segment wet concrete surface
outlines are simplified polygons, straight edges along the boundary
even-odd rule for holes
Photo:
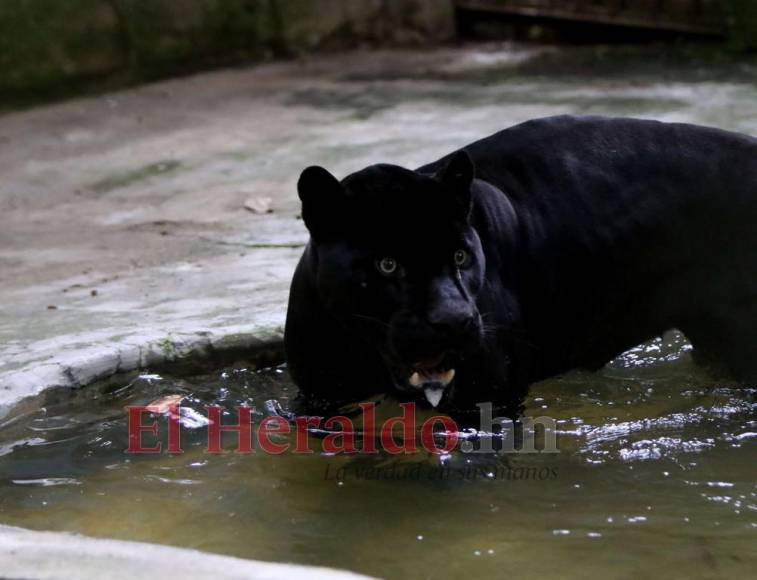
[[[505,45],[477,45],[428,51],[361,52],[209,73],[0,116],[0,417],[16,400],[54,386],[80,386],[119,371],[148,366],[209,348],[262,340],[280,341],[289,280],[308,233],[299,219],[295,182],[306,165],[323,164],[339,177],[376,161],[417,166],[497,130],[531,118],[564,113],[619,115],[701,123],[757,134],[757,74],[753,66],[689,62],[661,69],[648,66],[655,50],[615,63],[604,55],[598,68],[590,49]]]
[[[0,562],[5,577],[33,580],[67,580],[73,577],[81,580],[153,578],[157,577],[180,578],[191,578],[199,580],[240,580],[253,578],[259,580],[361,580],[369,577],[345,571],[284,563],[262,562],[210,554],[193,550],[144,543],[93,538],[72,534],[35,531],[0,525]]]

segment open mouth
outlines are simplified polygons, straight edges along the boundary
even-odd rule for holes
[[[409,384],[416,389],[422,389],[425,397],[432,407],[437,407],[443,396],[446,388],[452,381],[455,376],[455,369],[449,367],[445,360],[447,356],[443,353],[434,357],[417,362],[412,365],[412,373],[408,379]]]

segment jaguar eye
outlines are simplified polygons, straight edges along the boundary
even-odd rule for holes
[[[380,273],[387,276],[392,275],[397,271],[398,265],[397,261],[394,258],[386,257],[376,262],[376,266]]]
[[[459,268],[463,268],[469,265],[472,258],[469,252],[463,249],[458,249],[454,254],[454,261],[455,265]]]

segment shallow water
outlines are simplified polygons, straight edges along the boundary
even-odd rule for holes
[[[216,404],[228,409],[244,403],[263,409],[264,400],[278,399],[285,407],[296,391],[283,369],[234,370],[186,379],[149,375],[68,396],[29,415],[0,424],[0,522],[39,529],[67,530],[92,535],[165,543],[251,558],[333,566],[389,578],[485,576],[586,578],[673,577],[754,577],[757,556],[757,391],[715,381],[694,368],[682,337],[672,334],[626,353],[598,374],[576,373],[535,386],[525,414],[551,416],[559,422],[558,453],[477,457],[457,451],[446,457],[422,453],[395,458],[386,454],[337,456],[320,453],[320,439],[313,439],[314,454],[206,454],[205,405]],[[183,455],[126,455],[127,438],[125,406],[147,404],[161,397],[183,394]],[[398,412],[390,401],[382,402],[382,415]],[[236,445],[233,437],[223,440],[230,450]],[[256,424],[264,414],[255,411]]]

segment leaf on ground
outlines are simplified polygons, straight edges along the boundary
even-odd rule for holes
[[[246,200],[244,204],[245,209],[256,214],[261,214],[272,213],[273,209],[271,208],[272,198],[270,197],[251,197]]]

